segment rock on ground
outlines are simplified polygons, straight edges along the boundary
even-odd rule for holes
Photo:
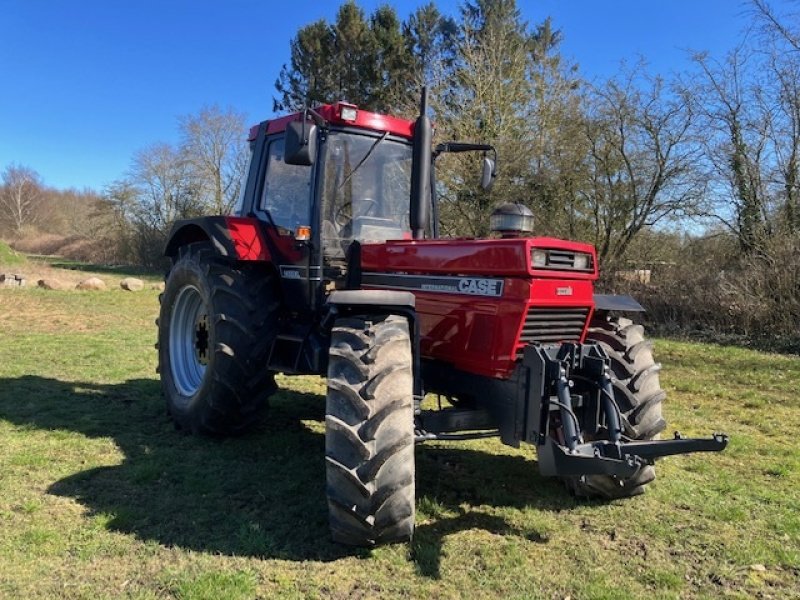
[[[24,287],[26,284],[26,280],[23,275],[7,274],[0,274],[0,286],[9,287]]]
[[[129,277],[124,279],[120,283],[120,287],[125,290],[130,291],[141,291],[144,287],[144,282],[137,278]]]
[[[100,279],[96,277],[92,277],[87,279],[86,279],[77,284],[76,289],[81,290],[92,290],[97,291],[106,289],[105,283]]]
[[[45,278],[43,279],[39,279],[37,283],[38,287],[48,290],[62,290],[67,289],[67,285],[63,282],[57,279],[51,278]]]
[[[155,290],[162,291],[162,293],[165,289],[165,283],[163,282],[158,282],[160,283],[155,283],[150,286],[150,289]]]

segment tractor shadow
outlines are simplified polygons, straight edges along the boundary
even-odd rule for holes
[[[348,548],[332,543],[328,533],[324,461],[324,397],[284,390],[274,397],[266,419],[259,429],[243,437],[222,440],[193,437],[177,432],[166,414],[158,380],[139,379],[117,384],[66,382],[33,375],[14,379],[0,379],[0,418],[19,426],[77,432],[89,438],[110,438],[125,457],[119,465],[93,467],[55,482],[47,489],[50,494],[76,499],[93,514],[111,515],[107,528],[165,545],[219,554],[295,560],[331,561],[348,556],[370,556],[370,550]],[[418,527],[409,552],[421,575],[437,579],[444,538],[452,533],[477,528],[500,534],[516,535],[545,544],[548,538],[534,531],[522,531],[498,516],[463,508],[467,505],[557,511],[576,506],[557,481],[540,477],[534,462],[521,456],[497,455],[467,448],[423,446],[417,449],[417,499],[426,506],[436,505],[444,516],[430,518]]]

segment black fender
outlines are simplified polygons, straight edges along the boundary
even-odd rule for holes
[[[171,228],[163,255],[173,258],[177,256],[180,246],[197,242],[209,242],[219,255],[233,260],[270,261],[270,254],[261,222],[253,218],[221,216],[207,216],[196,218],[176,221]]]
[[[639,304],[635,299],[627,295],[616,295],[594,294],[595,311],[612,311],[635,312],[644,312],[647,310]]]

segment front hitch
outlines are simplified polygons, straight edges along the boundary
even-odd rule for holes
[[[620,411],[613,396],[609,357],[598,343],[579,344],[565,343],[558,347],[548,347],[535,344],[525,348],[523,362],[527,370],[525,439],[537,445],[540,472],[544,475],[557,476],[606,475],[622,478],[632,477],[639,469],[660,457],[697,452],[718,452],[724,450],[730,440],[726,434],[716,432],[709,438],[684,438],[677,431],[673,439],[636,441],[627,440],[622,434]],[[594,416],[587,432],[594,437],[603,432],[608,438],[584,441],[579,422],[573,408],[573,402],[584,402],[584,412]],[[550,433],[551,414],[557,414],[560,419],[559,439]],[[583,394],[572,395],[575,380],[581,381],[587,391]]]
[[[676,431],[674,439],[666,440],[615,442],[602,440],[575,445],[575,449],[570,449],[557,443],[552,439],[548,439],[538,450],[540,472],[544,475],[560,476],[609,475],[624,478],[633,476],[642,466],[653,463],[656,458],[673,455],[700,452],[718,452],[724,450],[730,440],[726,434],[714,433],[711,438],[684,438]]]

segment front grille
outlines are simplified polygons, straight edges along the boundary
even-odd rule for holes
[[[584,307],[570,308],[552,308],[530,307],[526,316],[519,342],[522,347],[517,351],[517,358],[522,358],[523,346],[535,342],[545,343],[570,342],[579,342],[582,333],[588,316],[589,308]]]

